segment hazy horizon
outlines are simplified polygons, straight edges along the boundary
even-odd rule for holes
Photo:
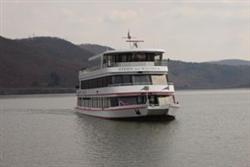
[[[140,46],[143,48],[161,48],[166,49],[169,59],[198,62],[227,59],[237,59],[250,60],[250,1],[213,1],[209,2],[195,1],[129,1],[125,2],[121,1],[87,1],[75,0],[71,1],[63,0],[46,1],[32,0],[0,0],[0,24],[0,35],[6,38],[17,39],[35,36],[47,36],[58,37],[69,41],[75,44],[87,43],[104,45],[116,48],[126,48],[127,46],[122,37],[126,35],[129,28],[131,35],[146,41]]]

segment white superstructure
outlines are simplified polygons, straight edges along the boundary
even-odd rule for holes
[[[173,83],[170,82],[168,78],[168,69],[164,55],[165,51],[161,49],[143,49],[133,48],[126,50],[111,50],[89,58],[89,61],[93,61],[98,62],[98,66],[82,70],[79,73],[79,88],[77,91],[77,111],[84,114],[101,117],[110,118],[122,118],[167,115],[171,109],[177,107],[178,105],[175,100],[174,93],[175,92]],[[127,42],[136,42],[134,39]]]

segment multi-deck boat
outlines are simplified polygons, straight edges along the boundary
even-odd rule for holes
[[[167,116],[171,110],[178,107],[178,102],[176,102],[174,92],[175,92],[173,83],[169,81],[168,74],[168,68],[165,62],[166,62],[165,51],[161,49],[141,49],[137,48],[137,44],[141,40],[132,40],[128,33],[127,42],[132,42],[135,47],[125,50],[110,50],[89,58],[89,61],[95,61],[99,62],[98,67],[84,69],[79,72],[79,88],[77,91],[77,105],[76,110],[81,113],[93,116],[108,118],[124,118],[137,117],[160,116]]]

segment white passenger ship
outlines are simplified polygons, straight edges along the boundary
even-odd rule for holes
[[[173,83],[170,82],[168,76],[168,68],[165,62],[166,62],[165,51],[161,49],[141,49],[137,48],[137,43],[143,41],[132,39],[129,33],[126,41],[132,43],[135,47],[125,50],[111,50],[89,58],[89,61],[98,61],[98,67],[85,69],[79,72],[79,89],[77,89],[77,105],[76,110],[81,113],[93,116],[108,118],[126,118],[137,117],[160,116],[167,116],[171,110],[178,107],[178,102],[176,102],[174,92],[175,92]]]

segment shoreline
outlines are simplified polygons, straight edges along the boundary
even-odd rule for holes
[[[37,94],[60,94],[71,93],[75,93],[76,91],[76,89],[74,88],[0,88],[0,95],[20,95]]]
[[[0,96],[17,95],[27,95],[44,94],[72,94],[76,93],[76,89],[74,88],[0,88]],[[240,87],[236,88],[207,88],[201,89],[203,88],[191,89],[176,89],[176,91],[202,91],[219,90],[250,90],[250,88],[248,87]]]

